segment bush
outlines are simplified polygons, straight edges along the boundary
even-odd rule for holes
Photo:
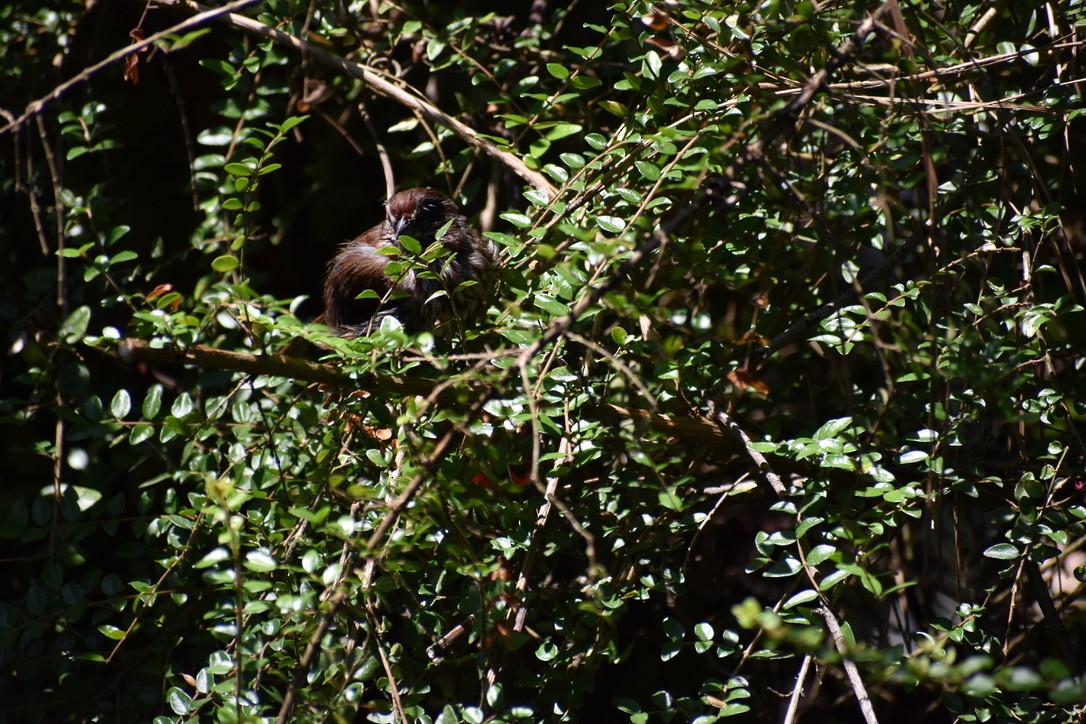
[[[0,695],[9,718],[428,721],[796,721],[1074,721],[1083,714],[1083,464],[1082,189],[1081,2],[858,6],[852,3],[512,4],[499,15],[483,3],[239,1],[208,10],[180,2],[16,3],[1,9],[3,115],[4,317],[8,331],[0,421],[8,451],[0,504],[7,591],[0,603]],[[322,269],[340,242],[381,219],[382,158],[402,189],[426,184],[451,194],[502,249],[506,267],[485,319],[451,333],[409,335],[393,324],[366,338],[342,341],[313,323]]]

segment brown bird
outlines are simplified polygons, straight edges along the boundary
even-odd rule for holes
[[[394,194],[386,203],[386,218],[380,223],[344,245],[329,265],[323,288],[324,312],[320,320],[340,336],[354,337],[369,334],[380,326],[385,317],[395,317],[410,333],[422,331],[454,318],[463,322],[480,312],[497,283],[499,268],[498,250],[495,245],[470,227],[454,202],[439,192],[426,188],[413,188]],[[414,238],[422,248],[419,254],[410,254],[400,239],[405,235]],[[393,274],[386,273],[387,264],[395,259],[401,268]],[[399,250],[398,255],[381,254],[380,249],[395,245]],[[437,253],[427,253],[436,240],[441,242]],[[439,240],[438,233],[446,227]]]

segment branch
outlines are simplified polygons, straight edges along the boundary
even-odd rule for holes
[[[241,29],[272,40],[282,45],[292,48],[345,74],[364,82],[378,95],[385,96],[451,130],[476,150],[505,165],[532,186],[554,198],[558,195],[557,189],[540,173],[529,168],[514,154],[503,150],[490,141],[480,136],[475,130],[441,110],[425,99],[391,82],[382,74],[364,65],[354,63],[295,36],[242,15],[230,13],[221,19]],[[191,0],[154,0],[160,5],[186,8],[192,10],[204,8]]]
[[[879,724],[872,704],[854,661],[848,657],[848,647],[837,619],[828,607],[823,607],[815,611],[823,616],[828,629],[838,651],[842,657],[842,663],[849,681],[857,698],[864,720],[868,724]]]
[[[799,539],[795,543],[799,549],[803,567],[814,588],[818,593],[823,605],[814,611],[823,616],[829,634],[842,658],[842,665],[858,702],[866,724],[879,724],[858,669],[854,661],[848,657],[848,648],[839,623],[821,589],[816,579],[815,572],[806,562]],[[780,478],[773,470],[764,456],[754,450],[747,435],[725,412],[721,411],[716,414],[721,424],[728,426],[742,441],[747,453],[779,497],[783,498],[787,491]],[[790,721],[797,705],[803,679],[806,675],[806,658],[793,693],[786,721]]]
[[[118,352],[124,361],[135,361],[191,365],[204,369],[220,369],[250,374],[284,377],[306,382],[344,387],[365,385],[365,380],[361,380],[335,367],[281,354],[261,355],[223,350],[204,345],[193,345],[187,348],[171,347],[153,347],[145,340],[129,338],[120,341]],[[718,444],[733,453],[742,451],[735,441],[710,422],[693,418],[671,418],[655,412],[605,403],[597,407],[601,418],[614,422],[629,420],[639,421],[668,436],[691,442]],[[425,380],[382,374],[379,381],[382,392],[406,395],[428,395],[434,392],[435,383]],[[447,389],[436,398],[443,401],[452,401],[452,389]]]
[[[781,724],[794,724],[799,705],[804,694],[804,690],[803,686],[806,679],[809,666],[813,658],[812,654],[806,654],[803,659],[800,669],[796,677],[796,681],[789,699],[789,704],[784,718]]]
[[[55,87],[49,94],[30,103],[22,115],[0,128],[0,135],[13,130],[17,130],[31,118],[43,111],[48,105],[60,99],[63,94],[73,87],[88,80],[99,71],[169,36],[197,27],[222,16],[256,3],[260,0],[237,0],[220,8],[206,9],[197,15],[112,53],[104,59],[80,72],[75,76]]]
[[[948,80],[954,77],[977,71],[985,67],[1019,59],[1030,53],[1038,52],[1034,47],[972,59],[953,65],[921,72],[872,80],[840,82],[829,84],[828,88],[835,91],[844,91],[883,88],[902,83],[929,80],[935,80],[945,85]],[[1041,50],[1048,54],[1058,50],[1073,49],[1086,45],[1086,41],[1074,40],[1044,46]],[[801,91],[798,87],[776,90],[776,95],[781,96],[792,95]]]
[[[365,387],[368,382],[331,365],[318,363],[282,354],[261,355],[223,350],[204,345],[193,345],[187,348],[169,347],[153,347],[145,340],[129,338],[120,341],[118,352],[121,358],[128,361],[191,365],[204,369],[222,369],[249,374],[283,377],[305,382],[355,388]],[[719,457],[750,454],[749,438],[729,426],[727,432],[711,420],[692,416],[670,416],[654,411],[603,402],[598,402],[594,411],[600,420],[616,425],[629,421],[636,425],[684,442],[711,447]],[[399,395],[434,396],[434,401],[463,406],[463,400],[450,385],[438,390],[436,381],[383,374],[372,381],[382,392]],[[771,467],[789,474],[807,477],[817,474],[844,482],[855,481],[857,473],[841,470],[822,470],[782,456],[757,454],[763,471]],[[472,386],[473,392],[494,395],[494,387]],[[774,475],[776,482],[773,486],[779,495],[786,487],[779,477]]]
[[[717,418],[721,424],[731,431],[736,438],[740,441],[743,451],[747,454],[770,485],[776,495],[781,498],[785,497],[788,491],[780,477],[776,474],[763,454],[754,449],[751,440],[744,430],[724,411],[718,411]]]
[[[360,384],[350,374],[331,366],[281,354],[261,355],[223,350],[204,345],[193,345],[187,348],[171,347],[153,347],[145,340],[129,338],[122,340],[118,347],[119,354],[125,361],[139,361],[194,365],[200,368],[228,370],[256,375],[279,376],[307,382],[343,386]],[[432,387],[422,381],[389,376],[382,378],[382,384],[393,391],[405,394],[427,394]]]
[[[553,320],[537,341],[525,348],[516,365],[523,366],[545,346],[567,333],[579,318],[628,278],[649,254],[669,243],[672,235],[682,228],[704,208],[711,203],[718,203],[726,210],[730,209],[744,188],[738,179],[741,172],[748,166],[762,161],[766,149],[781,137],[794,134],[799,116],[819,91],[826,87],[831,77],[846,63],[851,61],[863,43],[878,25],[879,19],[888,11],[889,3],[883,3],[864,20],[850,38],[833,52],[827,65],[810,78],[798,95],[783,108],[776,111],[758,139],[744,146],[735,161],[715,176],[707,180],[690,203],[676,204],[677,211],[662,221],[650,237],[632,251],[615,272],[603,282],[588,289],[566,315]]]
[[[303,683],[312,663],[321,650],[321,641],[328,630],[338,610],[347,599],[351,589],[340,586],[329,599],[327,608],[309,639],[302,657],[299,662],[296,672],[289,685],[276,720],[277,724],[284,724],[288,721],[294,705],[295,698]]]

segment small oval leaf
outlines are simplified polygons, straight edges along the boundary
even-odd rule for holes
[[[226,273],[232,271],[238,267],[239,265],[237,258],[231,255],[222,255],[213,260],[211,265],[214,270],[221,273]]]
[[[1008,543],[1000,543],[990,547],[984,551],[983,555],[986,557],[1001,560],[1013,560],[1019,556],[1019,551],[1017,547]]]

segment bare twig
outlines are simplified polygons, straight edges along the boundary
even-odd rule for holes
[[[36,119],[39,138],[46,159],[54,197],[53,204],[55,217],[57,280],[55,301],[58,314],[62,320],[68,316],[67,271],[66,259],[63,254],[65,238],[63,218],[64,210],[60,192],[60,173],[43,120],[40,115]],[[61,521],[62,474],[65,456],[65,417],[58,413],[55,425],[54,435],[52,516],[49,535],[49,556],[55,556]],[[66,407],[63,395],[58,392],[54,401],[58,411]]]
[[[806,679],[810,664],[814,657],[810,653],[804,656],[799,672],[797,673],[795,685],[789,699],[789,705],[781,724],[792,724],[796,721],[796,716],[800,702],[803,697],[804,689],[804,684]]]
[[[406,724],[409,720],[406,715],[394,673],[384,647],[380,640],[377,616],[372,596],[367,596],[366,606],[367,618],[373,633],[372,640],[378,654],[388,682],[390,695],[392,700],[393,710],[402,724]],[[362,579],[362,587],[368,591],[370,587],[376,567],[376,561],[372,557],[367,560]]]
[[[856,696],[865,721],[869,724],[879,724],[867,692],[854,661],[848,658],[848,647],[837,619],[827,606],[814,610],[822,616],[838,651],[842,657],[842,663],[848,679]]]
[[[783,497],[787,494],[788,490],[781,479],[773,470],[764,456],[753,448],[751,439],[740,426],[724,411],[717,411],[716,416],[720,423],[730,431],[741,441],[746,453],[752,460],[778,497]]]
[[[289,719],[297,695],[314,659],[320,651],[320,644],[340,606],[345,602],[350,592],[345,586],[341,586],[328,598],[328,605],[317,627],[309,638],[305,651],[298,663],[298,667],[285,695],[278,715],[276,720],[277,724],[285,724]]]
[[[436,663],[441,661],[444,657],[444,653],[450,646],[467,632],[469,626],[473,625],[475,618],[475,614],[469,614],[465,620],[455,626],[442,636],[426,650],[427,656]]]
[[[380,160],[385,179],[386,187],[386,198],[391,198],[395,193],[396,188],[395,177],[388,152],[381,140],[376,128],[373,123],[370,115],[364,103],[360,102],[358,105],[358,111],[373,141]]]
[[[827,601],[822,597],[823,605],[816,612],[823,616],[829,633],[842,657],[842,664],[867,724],[877,724],[877,719],[859,672],[854,662],[848,658],[847,647],[840,626]],[[753,449],[748,436],[725,412],[717,412],[717,419],[732,430],[743,442],[750,457],[758,467],[778,496],[783,497],[787,491],[783,483],[760,453]],[[803,568],[817,592],[819,587],[812,568],[808,565],[800,550]],[[795,689],[789,711],[794,714],[794,706],[798,704],[798,696]],[[804,672],[797,680],[797,690],[801,685]]]
[[[1074,639],[1069,635],[1053,602],[1049,588],[1042,575],[1039,565],[1035,561],[1024,559],[1024,566],[1029,588],[1042,613],[1041,623],[1054,648],[1058,652],[1060,657],[1075,672],[1082,670],[1077,653],[1073,646]]]

